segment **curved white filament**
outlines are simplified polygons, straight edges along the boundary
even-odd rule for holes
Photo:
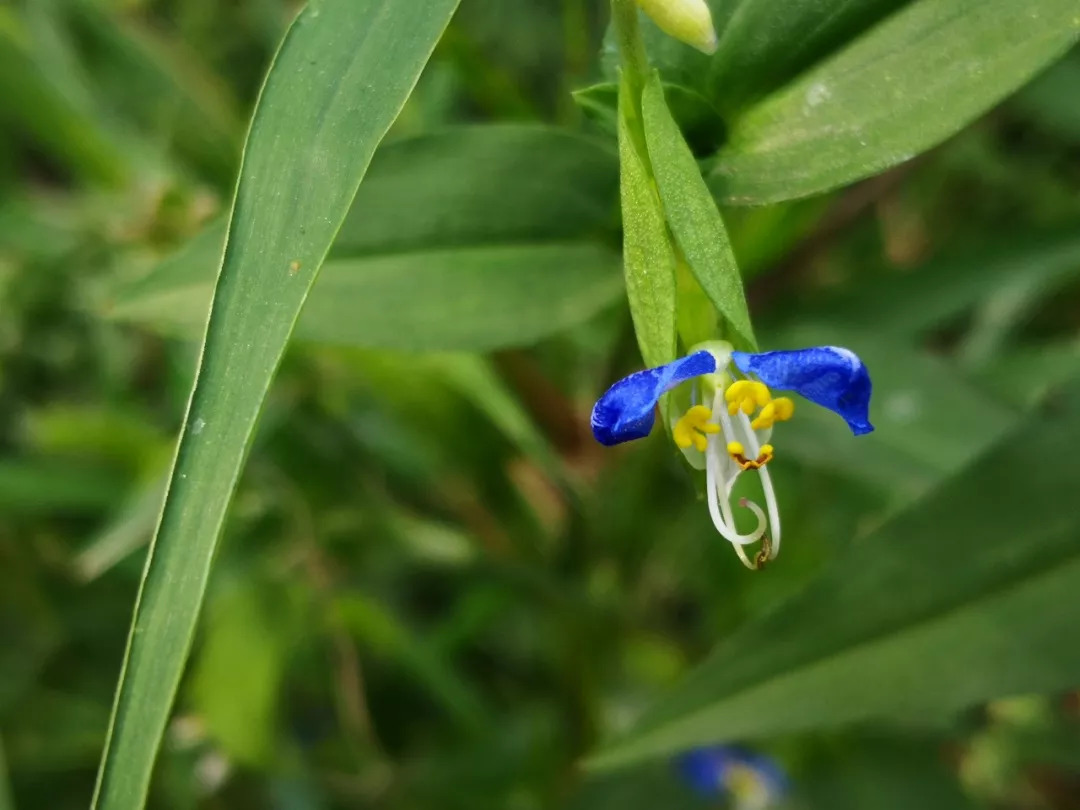
[[[724,440],[718,435],[710,435],[706,459],[707,487],[707,496],[711,518],[717,531],[729,542],[738,547],[755,543],[762,537],[767,527],[764,514],[759,508],[753,509],[758,518],[758,524],[754,531],[748,534],[739,534],[735,528],[735,523],[729,497],[727,493],[730,489],[724,480],[720,470],[721,460],[718,449]],[[725,490],[724,496],[720,498],[718,490],[722,486]]]
[[[715,528],[734,548],[740,559],[747,568],[753,569],[757,567],[747,556],[743,547],[758,542],[767,530],[766,516],[757,505],[747,502],[742,504],[753,511],[758,521],[755,530],[747,534],[738,533],[730,501],[730,495],[734,482],[741,470],[729,462],[724,434],[709,434],[706,454],[707,498],[711,517]],[[713,421],[719,416],[722,428],[730,438],[731,425],[726,413],[722,392],[718,387],[713,404]],[[724,476],[724,466],[732,466],[730,479]]]
[[[767,463],[758,469],[768,511],[768,524],[771,531],[770,537],[771,543],[770,559],[776,558],[779,550],[781,539],[781,528],[779,511],[774,488],[771,481]],[[756,458],[759,454],[761,448],[747,414],[740,412],[739,417],[746,439],[746,446],[751,458]]]

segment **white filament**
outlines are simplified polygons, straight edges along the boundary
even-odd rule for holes
[[[749,534],[739,534],[730,501],[730,495],[734,482],[741,470],[738,466],[732,463],[727,454],[725,433],[709,434],[706,452],[706,481],[708,505],[713,523],[719,534],[731,544],[745,566],[752,569],[756,567],[746,555],[743,547],[758,542],[768,528],[765,515],[758,505],[743,500],[742,504],[753,511],[757,519],[757,527]],[[713,403],[713,421],[719,416],[722,430],[730,434],[730,424],[724,406],[722,390],[718,386]],[[730,476],[725,475],[725,467],[730,467]]]
[[[767,464],[759,467],[759,473],[769,515],[768,525],[771,531],[770,539],[771,543],[770,559],[776,558],[779,550],[781,539],[781,528],[778,505]],[[760,452],[760,446],[747,414],[740,412],[739,417],[747,439],[747,449],[751,457],[757,457]]]
[[[757,458],[761,450],[761,444],[745,413],[740,412],[738,426],[729,416],[722,388],[718,386],[713,403],[713,423],[720,426],[722,432],[708,435],[706,454],[706,479],[709,510],[713,523],[719,534],[731,543],[744,565],[752,569],[757,567],[747,556],[743,547],[758,542],[770,529],[769,559],[775,558],[779,548],[780,536],[779,510],[767,465],[762,465],[759,469],[768,512],[768,517],[758,504],[745,498],[740,500],[740,505],[751,510],[757,519],[757,527],[751,532],[743,535],[738,532],[730,499],[734,483],[743,470],[728,454],[727,443],[734,440],[743,443],[750,458]]]

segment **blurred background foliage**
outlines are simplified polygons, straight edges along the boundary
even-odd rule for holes
[[[869,536],[922,546],[941,575],[858,593],[836,608],[882,614],[926,592],[959,593],[982,545],[1050,551],[1039,527],[1055,526],[1075,568],[1075,419],[1058,432],[1050,416],[1080,368],[1080,63],[1076,50],[945,144],[860,184],[801,202],[724,210],[759,333],[770,346],[836,342],[859,350],[876,379],[875,435],[856,444],[808,408],[784,430],[783,458],[774,466],[787,526],[784,556],[764,573],[747,574],[718,538],[665,438],[602,454],[587,432],[590,403],[612,380],[640,364],[619,281],[617,164],[605,111],[604,2],[466,0],[374,163],[319,282],[274,388],[230,516],[199,634],[151,792],[151,808],[642,808],[703,806],[660,760],[588,777],[580,760],[627,726],[724,638],[751,670],[760,626],[813,642],[816,626],[785,624],[777,603],[829,607],[803,588],[851,557],[840,591],[875,564],[860,548]],[[91,792],[134,598],[191,378],[245,129],[264,71],[297,5],[283,0],[24,0],[0,5],[0,808],[84,808]],[[776,756],[791,775],[793,807],[1080,809],[1080,674],[1074,654],[1050,661],[1031,653],[1015,681],[1042,695],[1004,698],[975,690],[964,711],[890,708],[839,728],[791,706],[750,742]],[[891,2],[763,78],[774,87],[902,3]],[[994,605],[994,626],[1034,636],[1046,613],[1039,602]],[[723,115],[678,115],[703,154],[723,140]],[[915,645],[899,659],[950,684],[947,646],[934,658]],[[995,504],[1014,496],[1028,527],[995,538]],[[1056,646],[1075,649],[1068,617],[1049,608]],[[747,79],[729,98],[751,100],[762,90]],[[794,707],[828,699],[792,688]]]

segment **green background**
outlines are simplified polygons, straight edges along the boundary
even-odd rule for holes
[[[674,775],[669,758],[689,746],[734,741],[775,756],[792,781],[785,806],[820,810],[1073,810],[1080,807],[1080,510],[1080,51],[1076,0],[714,0],[720,48],[710,59],[641,24],[652,66],[639,113],[616,107],[615,49],[605,2],[532,0],[316,0],[306,9],[285,0],[22,0],[0,6],[0,810],[87,808],[106,751],[98,808],[224,808],[689,808],[725,805],[726,797],[696,798]],[[762,572],[747,572],[713,530],[691,474],[663,431],[628,447],[600,448],[587,430],[590,405],[612,382],[716,324],[715,304],[734,339],[771,348],[837,343],[860,353],[874,378],[873,435],[852,439],[840,419],[805,402],[775,433],[773,472],[784,516],[784,553]],[[105,742],[140,583],[144,589],[109,746]]]

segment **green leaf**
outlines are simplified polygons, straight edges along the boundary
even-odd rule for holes
[[[883,17],[904,5],[908,0],[745,0],[737,3],[708,69],[702,78],[705,84],[704,92],[727,112],[739,110],[747,102],[781,86]]]
[[[688,144],[696,155],[713,154],[723,141],[724,122],[716,108],[698,91],[683,85],[663,82],[664,92],[671,114],[677,122]],[[595,121],[614,135],[617,131],[618,84],[610,82],[593,85],[573,92],[574,101]]]
[[[979,371],[976,377],[981,384],[1007,401],[1029,408],[1045,397],[1051,388],[1058,386],[1071,377],[1080,366],[1080,346],[1074,341],[1066,341],[1024,346],[1003,353]]]
[[[602,751],[593,764],[602,767],[621,765],[698,744],[841,725],[873,717],[938,716],[999,695],[1064,690],[1080,679],[1080,646],[1064,643],[1080,620],[1080,603],[1073,597],[1080,586],[1080,516],[1074,507],[1080,472],[1070,453],[1059,452],[1080,442],[1080,383],[1054,395],[1044,410],[959,475],[846,552],[796,596],[726,640],[677,688],[644,716],[631,733]]]
[[[977,251],[958,255],[944,255],[910,271],[864,282],[819,304],[802,304],[797,319],[810,328],[836,324],[893,338],[907,340],[944,325],[976,304],[988,300],[1006,284],[1021,281],[1041,289],[1054,289],[1064,281],[1076,276],[1080,268],[1080,232],[1074,227],[1054,232],[1013,234],[986,240]]]
[[[677,124],[668,109],[659,75],[654,73],[647,82],[642,97],[642,116],[649,155],[666,218],[680,250],[701,287],[738,336],[741,347],[753,350],[756,345],[740,274],[722,218]]]
[[[1067,49],[1080,33],[1080,17],[1074,0],[919,0],[889,18],[790,85],[751,108],[734,125],[729,144],[720,153],[710,178],[723,200],[732,204],[762,204],[814,194],[878,173],[940,143],[1024,83]]]
[[[617,254],[601,244],[582,242],[458,248],[349,259],[330,259],[311,295],[297,328],[297,339],[324,343],[417,350],[480,350],[533,343],[555,332],[579,324],[616,300],[621,292]],[[145,286],[133,297],[118,301],[111,313],[116,318],[150,323],[157,331],[191,337],[205,318],[212,289],[206,282],[152,290]]]
[[[617,298],[621,291],[617,254],[595,237],[612,232],[617,173],[614,155],[592,141],[542,127],[492,126],[463,128],[392,144],[379,152],[343,226],[326,267],[314,287],[298,325],[299,339],[341,344],[421,350],[482,349],[526,344],[580,323]],[[136,321],[170,334],[193,335],[204,321],[212,290],[212,269],[224,237],[223,226],[213,226],[147,276],[117,289],[109,314],[118,319]],[[542,173],[529,168],[542,163]]]
[[[380,149],[335,242],[334,256],[367,255],[401,250],[574,239],[614,234],[618,174],[616,153],[605,143],[547,126],[492,124],[457,127],[433,134],[391,143]]]
[[[124,496],[127,485],[125,478],[107,467],[99,464],[76,463],[51,460],[10,458],[0,461],[0,511],[9,516],[60,513],[100,512],[108,509]]]
[[[415,350],[465,349],[476,350],[529,344],[554,332],[581,323],[617,298],[621,292],[617,254],[599,244],[546,244],[449,250],[334,263],[334,271],[301,321],[301,339]],[[359,322],[363,328],[349,328]]]
[[[175,44],[155,36],[149,27],[139,28],[115,12],[110,13],[94,0],[76,0],[64,4],[77,32],[85,39],[94,57],[82,68],[91,75],[98,97],[107,103],[111,114],[119,113],[137,123],[153,138],[169,138],[171,146],[183,157],[215,179],[232,182],[242,129],[235,103],[204,64],[199,54],[177,48]]]
[[[191,643],[218,537],[265,397],[303,303],[378,144],[398,114],[457,4],[456,0],[430,0],[405,5],[384,0],[313,0],[291,26],[268,76],[249,133],[229,233],[199,369],[180,440],[168,494],[140,588],[93,806],[102,810],[136,810],[144,805],[153,764]]]
[[[164,497],[166,481],[161,475],[146,483],[130,496],[103,529],[96,533],[79,552],[72,564],[73,573],[81,582],[91,582],[110,570],[126,557],[148,541],[153,534]]]
[[[623,226],[623,263],[628,301],[639,346],[645,365],[652,367],[669,362],[676,357],[676,260],[669,238],[662,205],[654,185],[643,140],[642,125],[629,88],[624,81],[619,94],[618,135],[620,155],[620,183]]]
[[[4,6],[0,11],[0,95],[5,101],[0,107],[0,119],[6,126],[31,135],[47,153],[87,180],[111,186],[122,184],[129,168],[113,133],[101,127],[86,103],[70,86],[59,86],[52,75],[39,64],[39,55],[34,53],[30,34],[10,9]]]

